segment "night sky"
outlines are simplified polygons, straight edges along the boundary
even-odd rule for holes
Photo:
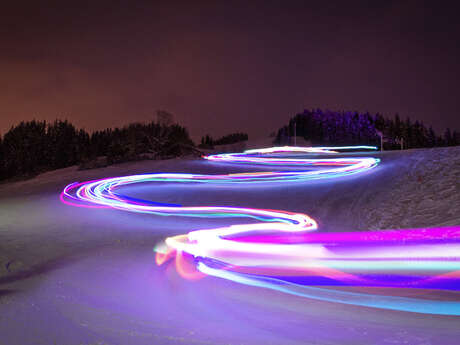
[[[287,122],[290,117],[306,108],[367,111],[418,119],[440,132],[447,127],[460,130],[459,47],[458,41],[460,30],[457,9],[447,3],[415,1],[315,1],[310,3],[303,1],[203,2],[105,1],[45,2],[11,2],[0,7],[0,134],[21,120],[66,118],[79,127],[91,130],[154,119],[157,108],[173,112],[177,121],[187,127],[195,139],[207,133],[217,136],[236,131],[245,131],[253,138],[267,135]]]

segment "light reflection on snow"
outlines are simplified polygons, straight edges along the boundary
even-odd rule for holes
[[[315,220],[304,214],[285,211],[221,206],[182,206],[131,198],[116,192],[116,188],[137,183],[164,182],[220,184],[252,183],[266,185],[298,182],[315,179],[337,178],[371,169],[379,163],[379,159],[368,157],[341,158],[337,156],[339,151],[354,149],[376,149],[362,146],[358,147],[330,147],[312,148],[284,147],[250,150],[240,153],[214,155],[203,157],[209,161],[295,167],[294,171],[282,171],[239,173],[214,175],[162,173],[126,176],[71,184],[64,188],[60,198],[63,202],[74,206],[112,208],[129,211],[165,216],[220,218],[234,217],[256,219],[258,223],[240,224],[205,230],[199,229],[186,234],[167,238],[156,250],[156,263],[160,265],[173,259],[177,270],[186,279],[198,279],[206,274],[249,285],[264,287],[300,296],[335,302],[387,309],[449,315],[460,315],[460,303],[456,301],[435,301],[426,299],[376,295],[331,289],[317,286],[360,286],[460,290],[460,227],[384,231],[359,233],[315,233],[317,226]],[[322,154],[328,158],[304,158],[293,154]]]

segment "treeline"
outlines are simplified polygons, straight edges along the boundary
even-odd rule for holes
[[[53,124],[42,121],[22,122],[18,125],[11,128],[0,140],[0,179],[32,175],[49,170],[67,167],[77,164],[84,168],[102,166],[119,162],[142,159],[152,159],[172,157],[192,152],[194,149],[194,145],[186,129],[178,124],[164,125],[152,122],[146,124],[136,123],[121,128],[107,129],[90,134],[82,129],[78,129],[67,121],[56,120]]]
[[[227,135],[226,135],[218,139],[213,139],[211,136],[207,135],[201,138],[201,142],[199,146],[201,148],[212,148],[217,145],[227,145],[232,144],[243,141],[247,141],[248,139],[248,134],[244,133],[236,132],[238,133],[234,133]]]
[[[431,126],[427,128],[422,122],[417,121],[413,122],[408,118],[402,120],[397,113],[393,118],[386,118],[380,114],[372,115],[368,113],[349,112],[341,111],[341,112],[318,109],[314,110],[306,110],[290,119],[289,124],[279,129],[276,135],[275,143],[281,145],[291,144],[293,135],[300,136],[309,141],[314,145],[372,145],[379,146],[382,135],[384,149],[417,148],[460,145],[460,133],[448,129],[441,135],[437,135]]]

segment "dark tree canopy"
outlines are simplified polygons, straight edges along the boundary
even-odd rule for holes
[[[380,145],[380,135],[383,135],[384,148],[388,149],[413,148],[460,145],[460,133],[447,129],[443,136],[437,136],[431,126],[427,129],[424,124],[418,121],[412,122],[408,117],[404,122],[397,113],[393,119],[386,118],[380,114],[375,114],[352,112],[314,109],[305,111],[292,117],[288,124],[278,130],[275,141],[278,144],[290,144],[294,135],[300,136],[309,141],[314,145]]]
[[[248,134],[239,132],[229,134],[222,137],[218,139],[214,139],[209,135],[207,135],[201,138],[201,142],[199,146],[203,148],[212,148],[217,145],[227,145],[232,144],[243,141],[247,141],[248,139]]]
[[[167,125],[151,122],[146,124],[136,123],[121,128],[107,129],[90,134],[82,129],[78,130],[68,121],[57,120],[52,123],[35,121],[23,122],[11,128],[0,140],[0,179],[28,176],[49,170],[66,167],[78,164],[88,167],[95,166],[90,163],[100,157],[104,158],[105,165],[119,162],[149,158],[152,159],[178,156],[192,151],[194,146],[186,129],[178,124]]]

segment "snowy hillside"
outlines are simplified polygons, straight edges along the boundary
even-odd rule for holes
[[[428,331],[422,325],[430,325],[430,342],[447,344],[458,331],[458,319],[451,317],[437,317],[346,306],[297,298],[212,278],[191,282],[178,277],[174,270],[155,266],[152,251],[153,246],[167,235],[184,233],[199,227],[212,227],[225,221],[146,216],[108,209],[91,209],[70,207],[59,202],[59,193],[67,183],[105,177],[154,172],[187,172],[211,174],[260,170],[265,168],[214,163],[194,158],[129,163],[81,172],[74,167],[48,172],[30,180],[0,185],[0,344],[149,344],[153,343],[216,344],[281,344],[328,343],[427,343]],[[157,184],[143,188],[133,187],[130,195],[158,201],[194,205],[223,205],[285,210],[306,213],[319,221],[319,231],[357,231],[455,225],[460,225],[460,147],[371,153],[381,159],[381,164],[371,171],[337,180],[314,181],[268,186],[221,187],[166,185]]]

